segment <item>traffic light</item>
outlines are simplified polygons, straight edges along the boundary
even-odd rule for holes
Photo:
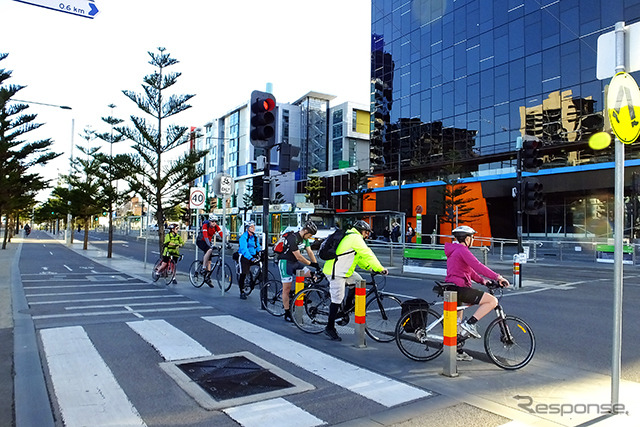
[[[250,108],[250,143],[256,147],[263,148],[269,147],[274,145],[275,137],[275,113],[276,101],[273,95],[265,92],[253,91],[251,95]]]
[[[300,148],[296,146],[292,145],[288,143],[283,143],[279,145],[280,152],[279,157],[279,170],[283,173],[292,171],[296,171],[299,167],[299,160],[297,157],[300,153]]]
[[[538,172],[540,167],[543,162],[540,156],[540,149],[542,145],[541,141],[538,139],[526,139],[523,141],[522,154],[522,170],[529,172]]]
[[[530,215],[538,214],[540,209],[542,208],[544,204],[543,187],[537,178],[526,178],[523,182],[523,211]]]

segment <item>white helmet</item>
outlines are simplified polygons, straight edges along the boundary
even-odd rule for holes
[[[212,213],[210,214],[209,215],[209,221],[216,221],[217,223],[218,219],[217,215],[216,215]]]
[[[464,241],[464,239],[468,236],[472,236],[477,233],[474,229],[468,226],[464,225],[456,227],[452,232],[452,235],[459,241]]]

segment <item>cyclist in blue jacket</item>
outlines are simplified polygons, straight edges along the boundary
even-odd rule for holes
[[[250,267],[260,262],[259,254],[261,250],[260,242],[255,234],[255,224],[252,220],[245,224],[245,232],[240,236],[239,240],[238,279],[238,283],[240,291],[240,298],[245,299],[247,298],[243,291],[245,279]]]

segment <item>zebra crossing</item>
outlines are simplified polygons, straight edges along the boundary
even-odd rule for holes
[[[65,425],[69,427],[87,425],[87,419],[93,425],[144,426],[148,424],[132,402],[134,398],[127,396],[92,341],[91,337],[83,326],[66,326],[40,330],[47,366],[60,411]],[[280,359],[291,361],[291,355],[296,354],[296,365],[312,374],[311,378],[319,378],[369,401],[377,403],[383,409],[431,396],[431,392],[392,379],[344,361],[255,325],[230,315],[201,316],[205,324],[210,325],[210,334],[229,333],[247,342],[247,347],[254,345]],[[225,353],[224,345],[213,349],[210,344],[201,343],[189,334],[166,319],[144,319],[125,322],[127,326],[142,340],[153,348],[165,362],[193,359]],[[236,423],[247,427],[271,425],[309,427],[333,422],[313,413],[314,408],[302,407],[296,404],[287,396],[223,408],[222,412]]]

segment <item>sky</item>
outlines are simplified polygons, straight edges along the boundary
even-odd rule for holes
[[[293,102],[311,90],[337,96],[331,105],[351,101],[369,105],[371,19],[370,0],[262,0],[173,0],[94,0],[99,13],[91,19],[48,9],[12,0],[0,0],[0,52],[9,54],[0,66],[13,72],[6,84],[26,85],[14,98],[29,101],[71,107],[69,111],[55,107],[32,104],[26,112],[38,114],[37,121],[44,124],[39,130],[27,134],[29,140],[52,138],[55,142],[53,150],[65,153],[40,172],[49,179],[68,172],[71,146],[83,142],[82,135],[87,128],[102,132],[110,130],[101,118],[111,115],[128,120],[130,114],[145,116],[121,91],[128,89],[142,94],[142,77],[153,72],[148,53],[162,47],[180,62],[168,70],[182,73],[171,93],[197,95],[189,102],[193,107],[175,116],[175,121],[187,126],[201,126],[249,100],[251,90],[264,90],[269,81],[278,102]],[[60,0],[88,9],[89,0]],[[126,152],[129,142],[114,146],[114,153]],[[39,3],[47,0],[24,0]]]

